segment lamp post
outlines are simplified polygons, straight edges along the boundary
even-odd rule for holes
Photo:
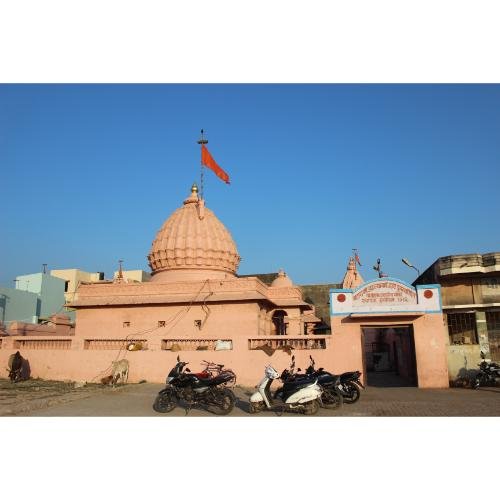
[[[419,270],[408,261],[408,259],[404,258],[402,258],[402,262],[407,266],[416,270],[418,276],[416,277],[420,276],[420,274]]]

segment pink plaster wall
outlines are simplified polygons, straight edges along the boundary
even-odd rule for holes
[[[262,350],[248,350],[248,336],[233,336],[233,351],[181,351],[177,352],[156,350],[139,351],[133,352],[113,350],[83,350],[79,349],[61,350],[21,350],[21,354],[29,360],[33,377],[57,380],[83,380],[97,382],[109,372],[111,362],[119,357],[128,359],[130,364],[129,382],[138,382],[142,380],[160,383],[164,382],[167,374],[175,364],[177,355],[183,360],[189,361],[189,368],[194,372],[202,369],[201,360],[207,360],[223,364],[234,369],[238,377],[237,384],[254,387],[263,376],[265,365],[272,364],[279,372],[290,365],[291,356],[282,351],[277,351],[271,356],[266,355]],[[309,353],[315,358],[317,365],[333,371],[339,371],[341,367],[335,365],[331,358],[332,351],[330,347],[326,349],[300,350],[295,351],[296,365],[304,370],[309,365]],[[16,351],[11,344],[4,344],[0,350],[0,364],[6,367],[9,355]],[[15,338],[10,338],[8,342],[13,342]]]
[[[240,335],[255,336],[259,335],[259,305],[255,303],[241,303],[236,307],[232,304],[207,304],[209,315],[204,311],[200,304],[194,304],[188,311],[186,305],[167,305],[129,306],[82,309],[78,311],[78,319],[76,327],[76,336],[80,339],[105,338],[121,338],[130,337],[147,338],[150,349],[160,344],[161,339],[171,339],[179,337],[204,338],[213,338],[220,339]],[[204,324],[201,330],[195,326],[195,320],[201,320]],[[165,327],[158,327],[158,321],[166,321]],[[130,322],[130,327],[124,327],[123,322]]]
[[[419,318],[414,323],[414,332],[418,380],[419,387],[434,388],[449,388],[449,382],[447,352],[448,337],[444,327],[443,318],[442,314],[427,314]]]

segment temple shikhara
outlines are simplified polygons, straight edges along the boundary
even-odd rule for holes
[[[53,324],[41,329],[14,323],[1,339],[0,361],[5,365],[9,356],[18,350],[29,360],[33,376],[47,379],[97,382],[110,371],[112,361],[125,358],[129,361],[129,382],[163,382],[178,354],[195,368],[204,360],[225,364],[236,372],[239,384],[253,386],[261,378],[265,364],[272,363],[279,371],[289,365],[291,352],[295,355],[298,366],[306,367],[311,353],[318,365],[335,372],[376,370],[392,363],[393,369],[419,387],[448,387],[447,340],[441,307],[439,285],[410,285],[387,277],[365,282],[358,271],[355,258],[350,258],[342,287],[330,290],[331,334],[319,334],[323,330],[315,328],[321,321],[310,301],[305,301],[301,290],[282,269],[268,285],[256,276],[237,277],[240,254],[230,232],[208,207],[193,184],[190,194],[165,222],[156,235],[147,258],[152,272],[151,280],[142,282],[129,279],[120,270],[112,281],[82,282],[66,305],[76,311],[75,327],[71,325],[67,317],[59,315],[51,318]]]

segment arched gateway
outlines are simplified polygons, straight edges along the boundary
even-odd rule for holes
[[[447,338],[443,320],[439,285],[412,286],[398,279],[382,278],[366,282],[354,289],[331,289],[330,296],[331,322],[334,348],[344,353],[346,365],[355,365],[375,383],[391,385],[391,378],[377,376],[382,373],[392,373],[407,385],[416,385],[427,388],[448,388],[447,349]]]

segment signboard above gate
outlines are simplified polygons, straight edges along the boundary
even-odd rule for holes
[[[415,288],[405,282],[395,279],[382,278],[367,282],[354,289],[330,289],[330,303],[331,315],[367,314],[372,313],[380,314],[385,313],[423,313],[441,312],[440,286],[436,284],[426,285],[419,285]]]
[[[407,304],[417,304],[417,293],[413,287],[409,287],[398,282],[385,279],[377,282],[368,284],[363,286],[353,293],[352,302],[353,306],[362,306],[367,304],[384,305]]]

